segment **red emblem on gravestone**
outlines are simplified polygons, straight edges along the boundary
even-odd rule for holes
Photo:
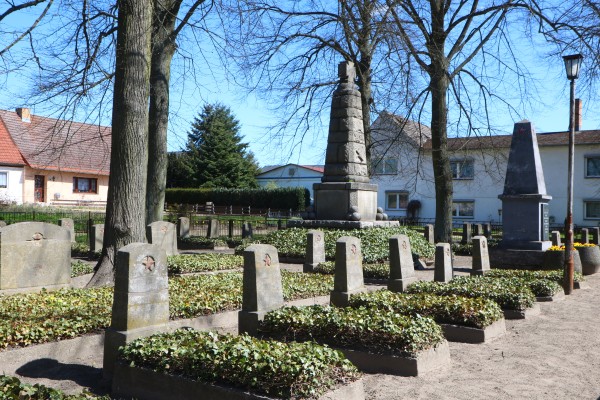
[[[316,241],[319,242],[321,241],[321,236],[320,235],[316,235]]]
[[[147,256],[143,259],[142,264],[144,265],[145,269],[151,272],[154,270],[155,265],[155,261],[151,256]]]
[[[482,242],[482,248],[486,248],[486,242],[484,242],[486,241]]]
[[[43,234],[39,232],[37,232],[32,235],[32,240],[36,241],[40,240],[44,238]]]
[[[357,249],[356,245],[352,244],[351,249],[352,254],[356,254],[357,250]]]
[[[160,228],[161,232],[166,233],[167,231],[167,226],[164,226]]]
[[[446,255],[449,256],[451,255],[450,250],[448,247],[446,250]]]
[[[406,241],[403,241],[402,243],[402,247],[405,251],[407,249],[407,245]]]
[[[265,257],[263,261],[264,261],[265,266],[270,266],[271,264],[271,258],[269,254],[265,254]]]

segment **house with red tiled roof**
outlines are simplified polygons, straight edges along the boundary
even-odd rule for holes
[[[410,200],[417,200],[422,204],[417,217],[435,220],[435,189],[432,162],[432,143],[429,129],[419,124],[405,122],[400,116],[387,117],[386,124],[380,124],[377,130],[377,119],[372,128],[374,144],[373,153],[373,163],[382,160],[383,166],[373,166],[372,182],[379,185],[378,204],[389,216],[401,218],[407,216],[407,206]],[[465,221],[499,223],[502,218],[502,204],[498,197],[503,191],[508,156],[512,135],[495,135],[448,138],[448,147],[450,151],[450,164],[453,177],[453,220],[459,224]],[[581,130],[577,127],[575,137],[574,192],[573,215],[574,223],[579,226],[598,226],[600,222],[600,130]],[[568,133],[564,132],[537,133],[538,146],[548,194],[552,196],[549,206],[551,224],[562,224],[566,215]]]
[[[19,108],[15,111],[0,110],[0,200],[21,203],[71,204],[102,204],[106,202],[109,175],[111,128],[92,124],[87,124],[32,115],[28,108]]]
[[[309,190],[312,200],[313,196],[313,183],[321,183],[321,179],[324,171],[324,166],[320,165],[302,165],[290,163],[291,164],[269,166],[263,167],[256,178],[260,186],[265,187],[271,186],[278,187],[303,187]]]

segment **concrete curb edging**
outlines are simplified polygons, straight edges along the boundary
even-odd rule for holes
[[[505,334],[506,330],[505,319],[503,318],[484,328],[478,328],[458,325],[450,324],[438,324],[440,325],[447,340],[451,342],[472,343],[487,343]]]
[[[214,400],[263,400],[272,399],[272,397],[245,392],[239,389],[190,380],[183,377],[159,373],[148,369],[137,367],[132,367],[117,362],[112,384],[112,395],[128,398],[132,397],[142,400],[161,400],[170,398],[182,400],[193,399]],[[339,387],[321,396],[319,400],[365,400],[363,380],[359,379],[353,383]]]
[[[562,290],[557,293],[551,296],[540,296],[536,297],[536,301],[539,302],[552,302],[561,301],[565,299],[565,295],[563,290],[562,292]]]
[[[524,310],[516,310],[502,309],[505,319],[525,319],[533,317],[539,315],[541,311],[539,304],[534,304],[533,306]]]
[[[445,339],[444,341],[432,348],[419,352],[416,358],[402,357],[398,356],[375,354],[361,351],[346,349],[339,349],[360,371],[368,373],[378,373],[402,376],[418,376],[444,366],[450,364],[450,355],[448,343]]]

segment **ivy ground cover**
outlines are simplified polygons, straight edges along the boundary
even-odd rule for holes
[[[349,383],[358,379],[360,375],[354,366],[338,351],[311,343],[283,343],[270,340],[261,340],[245,335],[236,336],[220,335],[210,332],[201,332],[189,329],[182,329],[170,334],[161,334],[139,339],[122,348],[119,357],[121,361],[133,366],[144,367],[158,372],[181,376],[202,382],[223,384],[278,398],[294,399],[315,398],[337,385]]]
[[[471,298],[453,295],[449,296],[440,296],[426,293],[412,294],[396,293],[384,290],[374,292],[364,293],[351,296],[350,301],[350,307],[357,308],[361,307],[392,312],[413,317],[422,316],[430,317],[438,323],[452,324],[478,328],[484,328],[503,318],[503,314],[497,303],[491,300],[482,298]]]
[[[0,349],[10,346],[24,346],[56,340],[66,339],[106,328],[110,323],[110,316],[114,290],[105,287],[89,289],[63,289],[58,291],[6,296],[0,296]],[[242,308],[242,273],[223,273],[215,275],[202,275],[178,277],[169,279],[170,313],[172,319],[189,318]],[[283,292],[285,300],[291,300],[329,294],[333,287],[333,277],[324,275],[295,273],[282,271]]]
[[[408,357],[415,357],[418,352],[431,348],[445,340],[441,328],[431,318],[418,316],[412,317],[384,310],[374,313],[372,309],[362,308],[340,308],[316,305],[303,307],[288,307],[268,312],[259,326],[259,332],[268,337],[286,341],[312,341],[340,348],[358,350],[379,354],[384,354]]]

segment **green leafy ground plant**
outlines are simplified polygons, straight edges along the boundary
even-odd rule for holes
[[[389,238],[394,235],[403,234],[409,236],[412,252],[423,258],[432,258],[436,247],[426,241],[421,232],[404,227],[395,228],[381,228],[345,230],[329,229],[324,229],[326,257],[330,259],[335,259],[335,243],[341,236],[354,236],[361,239],[361,248],[364,262],[373,263],[387,260],[389,256]],[[301,258],[305,257],[306,239],[307,229],[299,228],[292,228],[268,233],[260,242],[270,244],[277,248],[280,256],[284,256]]]
[[[503,318],[503,314],[498,304],[490,300],[481,298],[469,298],[455,295],[447,296],[441,296],[425,293],[411,294],[396,293],[385,290],[363,293],[351,296],[349,305],[354,308],[362,307],[372,309],[390,311],[400,314],[415,317],[420,315],[433,318],[438,323],[452,324],[479,328],[484,328]]]
[[[479,297],[495,301],[502,309],[515,310],[524,310],[533,306],[536,297],[529,287],[521,281],[516,281],[503,278],[469,277],[456,277],[451,282],[447,283],[428,281],[419,281],[414,283],[408,287],[407,293],[428,293],[445,296],[453,295],[469,297]]]
[[[0,399],[3,400],[83,400],[91,399],[102,400],[110,400],[110,397],[106,396],[97,396],[86,392],[76,395],[67,395],[60,391],[43,385],[37,384],[32,385],[21,382],[18,378],[4,375],[0,375]]]
[[[170,334],[162,334],[136,340],[120,350],[120,360],[133,366],[144,367],[158,372],[181,376],[198,381],[228,385],[277,398],[294,399],[314,398],[336,386],[357,380],[360,376],[357,370],[340,352],[312,343],[283,343],[270,340],[260,340],[246,335],[234,336],[183,329]]]
[[[0,296],[0,349],[10,346],[23,346],[76,337],[88,333],[97,332],[109,326],[114,289],[105,287],[86,289],[62,289],[57,291]],[[178,277],[169,280],[170,307],[170,315],[172,319],[183,318],[192,318],[241,308],[242,300],[242,273],[224,273],[215,275],[201,275]],[[329,294],[333,287],[333,277],[315,274],[305,274],[282,271],[282,282],[285,301]]]
[[[76,260],[76,261],[71,262],[71,278],[76,277],[92,273],[94,269],[94,266],[84,262],[80,260]]]
[[[389,279],[389,264],[385,263],[373,263],[371,264],[363,264],[363,274],[364,278],[371,279]],[[313,272],[323,274],[335,274],[335,261],[325,261],[327,262],[320,263],[314,268]]]
[[[550,280],[559,283],[563,281],[563,270],[534,270],[512,269],[493,269],[486,272],[486,277],[495,277],[508,278],[513,277],[522,278],[527,280],[544,279]],[[584,280],[583,274],[575,271],[574,276],[574,282],[580,282]]]
[[[259,331],[266,336],[286,341],[313,341],[339,348],[360,350],[380,354],[389,354],[410,357],[415,357],[419,351],[431,348],[444,340],[441,329],[431,318],[418,316],[412,317],[382,310],[374,313],[372,309],[360,308],[340,308],[316,305],[303,307],[287,307],[270,312],[265,315],[264,321],[260,324]]]
[[[171,274],[179,274],[203,272],[225,270],[243,268],[243,257],[229,254],[222,254],[212,253],[210,254],[192,254],[169,256],[167,261],[168,265],[168,272]]]

